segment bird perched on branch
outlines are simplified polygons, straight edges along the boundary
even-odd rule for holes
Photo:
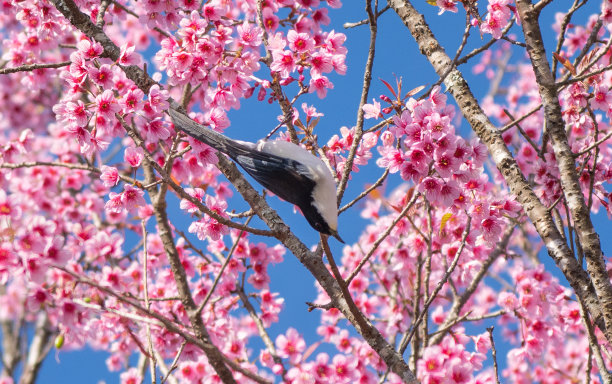
[[[172,106],[168,111],[176,128],[225,154],[237,163],[260,184],[281,198],[298,206],[311,226],[320,233],[332,236],[344,243],[338,233],[338,213],[336,195],[336,184],[330,171],[322,160],[316,157],[302,147],[286,141],[260,141],[256,143],[234,140],[195,122],[186,115]]]

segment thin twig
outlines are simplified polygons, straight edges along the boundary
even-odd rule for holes
[[[612,64],[610,64],[606,66],[592,72],[587,73],[579,75],[570,79],[560,81],[556,83],[556,85],[559,89],[573,83],[578,82],[579,82],[588,78],[602,73],[608,71],[612,69]]]
[[[178,366],[178,361],[187,343],[185,339],[181,344],[177,353],[167,372],[161,381],[161,384],[164,384],[168,379],[171,374]]]
[[[234,252],[238,245],[241,238],[244,233],[244,230],[241,230],[235,240],[225,260],[214,281],[212,286],[208,292],[205,298],[198,308],[197,311],[198,314],[201,314],[204,308],[208,302],[220,280],[222,276],[224,271],[231,260]],[[250,216],[245,223],[246,227],[254,216]]]
[[[339,205],[342,200],[352,168],[356,153],[364,133],[363,127],[364,123],[364,115],[363,106],[367,103],[372,77],[372,70],[375,56],[375,52],[377,33],[377,17],[375,14],[376,10],[372,9],[371,0],[366,0],[366,12],[368,15],[370,30],[370,39],[368,51],[368,55],[365,66],[361,97],[358,107],[357,114],[357,119],[354,132],[354,140],[348,154],[346,159],[344,171],[337,189],[337,200]]]
[[[341,213],[352,206],[366,196],[375,189],[379,187],[384,181],[388,175],[389,174],[389,170],[387,167],[379,179],[373,184],[361,193],[354,199],[350,202],[346,204],[337,211]]]
[[[88,278],[71,271],[62,266],[53,265],[51,266],[62,271],[73,277],[79,282],[89,285],[107,294],[116,298],[123,303],[128,305],[149,316],[150,318],[125,313],[121,316],[136,319],[139,321],[147,321],[152,324],[166,328],[169,331],[175,333],[180,336],[188,342],[197,346],[202,349],[214,347],[207,341],[198,338],[184,330],[175,324],[174,320],[167,318],[154,311],[148,311],[137,302],[127,298],[115,292],[110,288],[103,286]],[[236,362],[223,354],[220,355],[224,362],[234,370],[240,372],[251,379],[261,384],[271,384],[271,382],[244,368]],[[88,306],[100,310],[112,312],[116,312],[109,308],[97,306],[80,301],[79,305]],[[159,320],[156,322],[152,319]]]
[[[52,69],[59,68],[67,66],[71,64],[71,61],[65,61],[63,62],[55,63],[33,64],[29,64],[16,67],[4,68],[0,69],[0,75],[15,73],[20,72],[28,72],[39,69]]]
[[[144,219],[141,221],[143,244],[143,292],[146,310],[150,311],[151,303],[150,305],[148,290],[148,262],[147,237],[146,222]],[[154,352],[150,326],[147,322],[146,326],[146,330],[148,345],[149,357],[150,365],[149,363],[152,384],[156,384],[156,358]]]
[[[491,38],[488,42],[481,46],[473,50],[458,60],[457,61],[457,66],[461,65],[468,62],[471,58],[487,50],[495,43],[499,41],[499,39]],[[515,22],[515,18],[513,17],[504,28],[502,31],[502,36],[505,36],[509,31]]]
[[[522,128],[519,123],[520,122],[517,122],[514,124],[522,135],[532,147],[539,157],[543,160],[544,160],[543,156],[541,152],[537,146],[529,136]],[[516,120],[509,111],[505,108],[503,110],[504,112],[510,119],[514,121]]]
[[[348,289],[348,285],[343,278],[336,264],[328,244],[328,235],[321,234],[320,236],[323,249],[327,257],[332,273],[340,288],[341,293],[345,300],[351,313],[355,319],[360,328],[365,329],[370,328],[366,319],[355,303]]]
[[[270,337],[267,331],[261,318],[257,314],[254,307],[250,302],[244,290],[242,285],[237,291],[240,298],[251,318],[254,322],[258,330],[260,336],[266,347],[270,353],[274,362],[282,367],[282,372],[281,376],[286,382],[285,375],[287,370],[276,350],[274,343]]]
[[[343,28],[348,29],[363,25],[369,24],[369,19],[363,19],[363,20],[356,22],[351,22],[353,23],[348,22],[343,24]],[[377,13],[377,18],[379,17],[388,10],[390,9],[390,5],[387,5],[379,11]]]
[[[390,234],[393,229],[401,219],[405,216],[408,211],[416,201],[420,193],[415,193],[410,201],[406,205],[404,208],[387,229],[381,234],[379,236],[373,244],[370,250],[362,259],[357,266],[349,276],[346,280],[346,284],[350,285],[351,281],[356,277],[365,264],[370,258],[385,238]]]
[[[96,19],[96,25],[99,27],[103,27],[105,22],[104,21],[104,16],[108,8],[112,2],[111,0],[102,0],[98,9],[98,13]]]
[[[588,317],[588,313],[582,300],[578,298],[579,309],[583,323],[586,329],[589,345],[594,355],[599,371],[604,383],[612,383],[612,374],[607,368],[601,352],[599,341],[598,341],[592,324]],[[586,374],[590,377],[590,371]]]
[[[519,118],[508,123],[498,130],[502,133],[505,132],[510,129],[517,124],[518,124],[542,108],[542,104],[541,103],[535,107],[531,110]]]
[[[494,327],[492,326],[487,328],[487,332],[488,331],[491,344],[492,352],[492,356],[494,364],[494,368],[496,381],[496,384],[500,384],[499,378],[499,374],[497,358],[497,354],[493,336],[493,331]]]
[[[578,157],[583,155],[589,152],[593,149],[597,147],[606,141],[611,137],[612,137],[612,131],[610,131],[601,139],[597,141],[585,149],[577,153],[575,153],[575,157]]]
[[[423,319],[423,313],[427,312],[431,304],[437,296],[439,292],[447,281],[457,265],[462,252],[465,247],[467,236],[470,230],[472,217],[468,215],[466,226],[462,236],[460,246],[451,264],[445,272],[444,276],[438,283],[434,290],[427,300],[420,315],[413,325],[411,331],[405,334],[398,349],[401,354],[402,354],[416,331],[420,323]]]
[[[573,15],[577,9],[576,7],[579,1],[580,0],[575,0],[572,6],[564,17],[561,23],[560,28],[559,36],[557,44],[555,51],[559,55],[565,41],[566,34],[567,28],[570,22]],[[553,77],[556,78],[556,74],[558,65],[558,61],[553,55],[552,71]]]

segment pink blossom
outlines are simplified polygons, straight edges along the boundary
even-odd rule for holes
[[[79,99],[76,103],[70,102],[66,103],[65,114],[67,120],[74,123],[79,127],[83,127],[87,124],[88,118],[88,113],[86,108],[82,102]]]
[[[96,110],[98,114],[108,119],[113,119],[115,113],[117,113],[120,109],[119,105],[117,104],[112,91],[110,90],[105,90],[104,92],[96,97]]]
[[[224,109],[217,107],[212,107],[206,114],[204,119],[206,123],[210,125],[211,128],[217,131],[222,132],[226,128],[230,126],[230,121]]]
[[[122,102],[122,106],[126,112],[136,112],[142,109],[143,103],[144,94],[139,88],[134,88],[129,90],[123,95]]]
[[[202,200],[206,194],[204,190],[200,188],[185,188],[185,192],[199,201],[203,201]],[[196,213],[199,209],[197,206],[188,200],[182,199],[180,203],[180,209],[186,210],[190,213]]]
[[[117,184],[119,180],[119,176],[117,168],[104,165],[101,168],[101,173],[100,178],[103,182],[103,184],[107,187],[111,187],[117,185]]]
[[[517,297],[513,294],[509,292],[504,291],[498,294],[498,304],[503,308],[508,311],[512,311],[516,309],[519,305]]]
[[[311,75],[314,74],[319,74],[330,72],[334,69],[332,62],[332,56],[326,53],[322,52],[316,52],[310,56],[311,71]]]
[[[94,83],[98,85],[104,89],[109,89],[113,87],[113,74],[110,66],[105,64],[100,66],[99,68],[93,67],[89,69],[89,77]]]
[[[118,61],[118,63],[124,66],[134,65],[138,65],[143,61],[139,54],[135,52],[135,47],[133,43],[129,42],[130,43],[123,44],[120,48],[120,55]]]
[[[436,5],[440,8],[439,15],[443,14],[446,11],[457,13],[458,11],[455,0],[436,0]]]
[[[95,41],[91,42],[86,39],[81,39],[77,44],[77,49],[83,54],[86,59],[92,59],[96,58],[102,54],[103,48],[101,44]]]
[[[145,139],[149,142],[156,142],[161,140],[165,140],[169,138],[171,134],[168,128],[166,128],[166,122],[160,118],[156,118],[144,124],[142,131],[144,134]]]
[[[381,106],[379,102],[374,99],[373,100],[373,104],[364,104],[362,108],[365,113],[363,118],[368,119],[373,118],[377,119],[383,115],[379,112],[381,111]]]
[[[441,177],[446,178],[450,177],[453,172],[457,170],[459,164],[453,154],[454,150],[451,152],[440,152],[436,151],[434,155],[434,166],[436,170]]]
[[[500,239],[502,231],[502,226],[499,220],[493,217],[489,217],[481,222],[482,233],[485,240],[490,243],[496,243]]]
[[[293,384],[315,384],[315,380],[311,371],[302,367],[296,366],[289,369],[286,375],[287,379]]]
[[[125,148],[124,156],[124,160],[130,164],[133,168],[136,168],[140,166],[141,162],[144,157],[144,152],[142,148],[138,147],[134,148],[134,147],[129,146]]]
[[[169,104],[167,100],[169,96],[167,91],[160,89],[159,85],[155,84],[150,88],[149,93],[149,104],[152,110],[158,113],[161,113],[168,108]]]
[[[276,15],[273,10],[267,7],[265,9],[264,7],[262,14],[263,20],[263,24],[265,27],[266,31],[271,32],[273,32],[278,28],[279,24],[279,19]]]
[[[394,149],[379,149],[379,151],[382,151],[383,157],[379,158],[376,163],[379,167],[384,168],[388,168],[390,173],[396,173],[404,163],[405,161],[402,151],[392,148]]]
[[[123,384],[137,384],[141,383],[143,379],[139,372],[137,368],[129,368],[128,370],[120,374],[120,383]]]
[[[4,189],[0,189],[0,218],[16,219],[21,216],[22,211],[18,204],[14,195],[8,195]]]
[[[333,30],[328,33],[325,39],[325,46],[327,50],[335,54],[345,55],[349,50],[343,45],[346,40],[346,35],[342,33],[338,33]]]
[[[350,338],[347,330],[341,330],[338,334],[333,336],[331,339],[336,345],[339,351],[346,353],[349,353],[352,348],[351,338]]]
[[[484,22],[480,26],[481,31],[484,33],[488,33],[492,35],[496,39],[501,38],[502,30],[505,25],[506,21],[502,14],[498,12],[488,13],[486,20],[485,18]]]
[[[426,198],[431,202],[437,202],[441,196],[440,197],[441,189],[441,184],[438,178],[431,177],[427,177],[419,184],[418,188],[419,192],[424,193]]]
[[[312,37],[305,33],[299,33],[294,30],[290,30],[287,34],[287,39],[289,46],[292,51],[301,53],[303,52],[307,52],[312,50],[314,46]]]
[[[482,354],[486,354],[491,348],[491,340],[488,332],[484,332],[475,337],[474,342],[476,346],[476,350]]]
[[[317,111],[317,110],[314,106],[310,106],[306,103],[302,103],[301,107],[304,112],[305,114],[306,112],[307,119],[310,119],[324,116],[324,114]]]
[[[121,195],[121,201],[124,207],[129,211],[131,211],[146,203],[144,199],[144,191],[138,188],[132,186],[128,184],[124,184],[124,190]]]
[[[303,339],[298,332],[298,331],[293,328],[289,328],[284,336],[283,333],[277,337],[275,343],[279,356],[286,358],[289,358],[292,363],[297,363],[301,358],[301,354],[305,349],[306,345]]]
[[[329,355],[326,353],[319,353],[316,358],[316,362],[312,370],[316,379],[322,382],[330,381],[333,374],[333,370],[329,363]]]
[[[263,32],[257,27],[253,24],[245,22],[237,27],[237,31],[240,38],[240,43],[246,46],[257,47],[261,45]]]
[[[472,371],[469,366],[466,362],[462,362],[460,358],[454,358],[448,363],[448,367],[445,377],[449,379],[448,383],[459,384],[468,383],[472,377]]]
[[[594,95],[591,101],[591,107],[594,109],[600,109],[606,111],[609,109],[612,104],[612,92],[608,91],[608,87],[602,86],[597,86],[594,91]]]
[[[418,360],[418,371],[422,372],[426,376],[435,376],[440,378],[444,377],[444,356],[439,345],[435,345],[428,347],[424,350],[422,358]]]
[[[334,373],[335,377],[334,382],[343,383],[349,383],[357,378],[357,369],[358,360],[352,355],[345,355],[337,354],[332,360],[332,369]]]
[[[106,203],[105,206],[105,210],[108,212],[115,213],[119,213],[123,211],[124,207],[124,205],[122,199],[122,194],[113,192],[109,192],[109,199]]]
[[[295,59],[293,55],[290,51],[286,50],[276,50],[272,52],[273,61],[270,67],[272,71],[279,72],[282,78],[287,78],[296,68],[296,63]]]
[[[328,15],[328,9],[326,8],[318,8],[313,12],[312,17],[313,21],[318,25],[329,25],[331,21]]]
[[[453,180],[448,180],[441,185],[440,190],[440,204],[444,206],[452,206],[455,200],[459,197],[461,193],[458,184]]]
[[[322,99],[326,96],[327,89],[333,89],[334,87],[333,85],[326,76],[315,76],[314,73],[310,81],[309,92],[312,93],[316,91],[318,97]]]

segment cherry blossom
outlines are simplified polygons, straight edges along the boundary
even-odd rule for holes
[[[229,382],[217,364],[226,366],[235,382],[350,383],[402,382],[394,356],[422,383],[491,383],[497,380],[514,383],[604,381],[597,350],[610,348],[602,317],[578,297],[595,289],[594,279],[583,293],[560,277],[570,261],[584,261],[574,200],[567,199],[567,168],[577,172],[575,199],[583,195],[587,212],[612,215],[610,121],[612,110],[609,41],[612,4],[605,0],[592,16],[564,21],[566,13],[554,17],[553,31],[564,34],[551,65],[563,128],[551,136],[551,109],[537,82],[543,78],[528,61],[519,4],[508,0],[489,0],[479,10],[469,2],[438,0],[431,20],[469,20],[470,33],[493,41],[486,51],[460,52],[457,63],[464,74],[483,77],[493,88],[478,104],[486,114],[474,127],[480,138],[467,131],[466,110],[457,96],[459,74],[448,72],[442,86],[408,89],[441,81],[375,72],[387,85],[382,96],[362,105],[357,123],[321,100],[345,91],[337,77],[348,72],[347,48],[356,46],[358,29],[341,27],[337,0],[223,1],[76,2],[69,12],[82,12],[84,17],[69,19],[52,2],[26,0],[0,3],[3,41],[0,138],[0,315],[2,323],[19,330],[12,344],[21,345],[35,332],[49,334],[44,354],[55,346],[58,359],[67,351],[91,348],[104,351],[106,366],[123,383],[139,383],[150,378],[141,368],[148,365],[175,383]],[[207,128],[238,138],[247,136],[232,120],[240,108],[256,106],[258,121],[264,121],[268,104],[277,109],[268,121],[281,122],[276,135],[312,150],[339,181],[340,233],[349,239],[344,247],[330,241],[334,260],[292,224],[289,230],[275,214],[275,199],[261,198],[218,151],[181,132],[166,114],[172,101],[180,102],[192,118]],[[298,313],[317,333],[285,320],[295,308],[274,264],[291,265],[284,255],[301,265],[289,278],[314,271],[313,292],[294,283],[289,289],[313,295]],[[533,211],[552,220],[546,231],[559,231],[559,240],[542,242]],[[565,240],[574,259],[542,264]],[[30,363],[17,359],[22,364],[0,383],[14,383]],[[517,192],[507,177],[508,168],[529,186]],[[386,33],[379,5],[377,42],[393,40]],[[508,152],[492,149],[491,137],[499,137]],[[263,138],[265,122],[246,127]],[[374,30],[367,16],[355,28]],[[404,355],[391,353],[409,338]],[[564,131],[567,142],[561,153],[557,146]],[[537,207],[523,205],[528,191]],[[499,373],[492,366],[495,341]],[[603,257],[606,276],[611,259]],[[591,277],[593,266],[579,273]],[[609,354],[599,352],[609,368]],[[504,36],[505,26],[518,23]],[[2,333],[9,346],[11,333]]]

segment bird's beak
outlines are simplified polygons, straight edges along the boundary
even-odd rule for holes
[[[337,231],[338,230],[331,230],[331,235],[343,244],[345,244],[344,240],[341,238]]]

